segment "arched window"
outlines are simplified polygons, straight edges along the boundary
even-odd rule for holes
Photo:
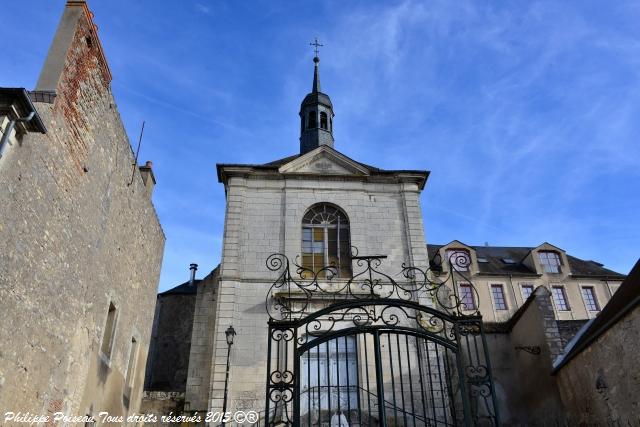
[[[330,204],[323,203],[312,206],[303,217],[302,226],[302,266],[317,273],[324,267],[335,267],[336,277],[347,278],[352,276],[350,253],[351,253],[349,222],[345,214],[338,208]],[[326,277],[326,272],[322,271],[319,277]]]
[[[315,128],[317,127],[316,112],[314,111],[310,111],[308,115],[308,125],[307,127],[308,129]]]
[[[321,112],[320,115],[320,127],[323,129],[328,129],[327,116],[328,115],[324,112]]]

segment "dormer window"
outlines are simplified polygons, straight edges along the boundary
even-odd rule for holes
[[[316,112],[317,111],[310,111],[308,114],[308,128],[310,129],[315,128],[317,127]]]
[[[545,273],[560,273],[561,260],[560,256],[557,252],[553,251],[539,251],[539,259]]]
[[[328,129],[328,126],[327,115],[325,112],[321,112],[320,115],[320,127],[323,129]]]
[[[468,250],[463,249],[448,249],[446,252],[446,259],[452,266],[454,271],[469,271],[469,267],[471,263],[470,255]]]

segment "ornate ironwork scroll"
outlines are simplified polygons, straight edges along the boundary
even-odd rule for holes
[[[269,320],[265,422],[269,426],[331,425],[343,419],[350,425],[498,425],[499,421],[488,353],[481,317],[477,308],[478,294],[466,274],[468,257],[454,255],[449,261],[449,271],[437,275],[427,269],[404,265],[396,276],[383,272],[381,265],[386,256],[352,256],[355,272],[349,280],[338,278],[334,265],[313,271],[279,253],[267,258],[267,268],[279,274],[269,291],[266,303]],[[474,294],[460,295],[457,288],[463,282]]]
[[[270,318],[276,320],[291,320],[300,318],[307,314],[313,302],[322,299],[328,302],[347,299],[397,299],[407,301],[420,301],[450,315],[465,316],[475,316],[479,314],[477,303],[479,296],[470,279],[465,273],[468,269],[469,258],[454,253],[448,260],[449,268],[447,273],[437,275],[429,270],[403,264],[401,270],[394,276],[403,278],[399,280],[381,271],[380,267],[386,256],[381,255],[369,256],[357,256],[357,248],[352,248],[355,253],[351,258],[355,267],[353,277],[345,281],[337,276],[337,267],[330,265],[315,271],[300,265],[298,256],[293,263],[284,254],[274,253],[267,258],[266,265],[268,269],[279,273],[278,277],[271,286],[267,295],[266,308]],[[473,295],[465,299],[459,292],[459,283],[463,283]]]

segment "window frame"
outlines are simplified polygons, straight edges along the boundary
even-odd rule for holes
[[[571,307],[566,290],[564,285],[551,285],[551,289],[553,304],[557,311],[569,312],[572,311]],[[560,308],[558,303],[556,299],[556,293],[554,292],[557,288],[561,291],[563,300],[563,305],[567,308]]]
[[[336,271],[335,278],[349,279],[353,277],[352,261],[350,255],[351,249],[350,222],[348,217],[344,211],[336,205],[329,203],[317,203],[308,208],[303,217],[301,227],[301,240],[302,265],[304,268],[312,271],[316,274],[322,269],[327,267],[336,267]],[[314,245],[319,242],[315,240],[315,230],[321,230],[322,236],[322,266],[316,271],[316,262],[315,258],[316,254]],[[336,223],[327,222],[323,220],[321,223],[314,223],[314,217],[321,213],[336,216]],[[336,230],[336,253],[332,255],[329,241],[330,230]],[[348,259],[342,260],[343,250],[341,243],[345,233],[346,237],[347,250],[344,254]],[[311,265],[309,265],[304,258],[310,254],[312,256]],[[310,240],[305,240],[305,230],[310,230]],[[311,252],[305,252],[305,245],[306,241],[310,244],[309,248]],[[315,212],[310,221],[305,221],[311,212]],[[330,264],[330,258],[334,258],[336,262],[334,266]],[[333,209],[333,212],[327,212],[327,208]],[[324,278],[323,275],[318,275],[318,278]]]
[[[509,310],[509,304],[508,304],[504,285],[500,283],[491,283],[490,286],[491,297],[495,310],[504,311]],[[498,307],[498,304],[496,298],[496,294],[494,293],[494,289],[499,289],[501,294],[503,308]]]
[[[457,282],[458,292],[458,296],[462,305],[463,303],[463,310],[468,311],[472,311],[478,309],[477,303],[471,283],[465,282]],[[468,296],[470,294],[471,302],[471,307],[468,306],[463,295],[462,290],[463,288],[469,290]]]
[[[587,312],[600,312],[601,310],[600,306],[595,289],[595,286],[591,285],[581,285],[581,295]],[[585,290],[589,290],[592,298],[595,309],[589,309],[589,303],[585,297]]]
[[[110,300],[109,302],[106,319],[104,323],[104,328],[102,336],[102,340],[100,346],[100,352],[106,361],[110,361],[112,354],[115,341],[119,312],[118,307],[114,301]],[[105,342],[107,347],[105,349]]]
[[[307,129],[314,129],[318,127],[318,122],[317,111],[313,110],[310,110],[307,115],[308,116],[307,125]]]
[[[520,287],[521,295],[523,299],[523,302],[527,300],[528,299],[530,295],[532,295],[535,290],[535,286],[533,283],[525,282],[523,283],[519,283]],[[531,288],[531,293],[527,296],[525,296],[524,289],[526,288]]]
[[[464,248],[449,248],[445,250],[445,256],[447,265],[451,265],[454,271],[461,272],[470,272],[471,270],[472,261],[471,254],[469,250]],[[464,254],[468,261],[468,263],[465,268],[451,261],[451,259],[456,257],[453,256],[457,253]]]
[[[322,111],[321,111],[319,115],[320,117],[319,126],[321,129],[328,130],[328,116],[326,112]],[[324,123],[323,121],[324,119]]]
[[[551,250],[539,250],[538,253],[538,259],[542,268],[544,273],[553,274],[561,274],[563,265],[562,258],[559,252]],[[552,253],[557,261],[557,264],[551,264],[544,260],[549,261],[552,259],[549,257]],[[550,267],[557,267],[557,271],[550,271]]]

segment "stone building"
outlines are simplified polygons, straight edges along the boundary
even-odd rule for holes
[[[556,379],[550,375],[553,360],[561,354],[563,346],[588,319],[595,317],[611,298],[625,276],[609,270],[597,262],[581,260],[546,242],[536,248],[469,246],[455,240],[447,245],[426,245],[419,199],[430,172],[406,170],[384,170],[350,159],[334,147],[333,130],[334,111],[330,97],[320,90],[319,59],[315,56],[312,89],[300,106],[300,146],[298,154],[264,164],[217,164],[219,182],[225,186],[226,210],[221,264],[202,280],[192,280],[159,295],[154,330],[154,345],[149,362],[143,411],[184,411],[188,413],[223,410],[228,346],[224,332],[232,325],[237,333],[230,356],[227,410],[256,410],[264,417],[269,354],[268,319],[269,291],[277,277],[265,264],[271,254],[278,252],[305,270],[318,273],[331,264],[335,281],[347,284],[360,265],[352,256],[356,247],[359,255],[384,254],[386,258],[378,270],[390,278],[397,277],[402,265],[428,267],[432,280],[456,279],[449,289],[469,312],[481,311],[485,323],[488,351],[494,363],[495,394],[505,423],[545,422],[563,419],[564,409]],[[432,368],[449,367],[446,356],[431,353],[431,343],[423,347],[426,354],[397,344],[398,353],[411,364],[420,359]],[[337,364],[340,357],[349,358],[349,345],[358,355],[352,360],[361,376],[363,352],[367,339],[348,344],[345,337],[345,347],[327,356],[327,366]],[[447,404],[446,392],[456,387],[455,382],[433,388],[432,398]],[[393,374],[393,362],[387,357],[380,366]],[[449,410],[434,406],[434,421]],[[176,348],[175,355],[162,354],[163,348]],[[408,388],[415,385],[409,377]],[[406,377],[402,372],[395,380]]]
[[[487,322],[504,322],[510,319],[537,287],[544,286],[551,292],[555,318],[564,321],[585,321],[596,316],[607,303],[618,288],[625,276],[605,268],[599,262],[583,260],[569,255],[563,250],[546,242],[536,247],[511,247],[469,246],[456,240],[446,245],[428,245],[431,269],[438,274],[449,274],[449,264],[443,261],[452,257],[460,261],[454,268],[468,278],[477,293],[470,292],[471,288],[462,279],[458,283],[457,292],[465,299],[470,310],[478,308]]]
[[[150,162],[141,167],[137,166],[110,87],[111,75],[90,11],[84,1],[68,1],[35,89],[0,89],[0,127],[3,132],[0,165],[0,394],[0,409],[5,412],[47,415],[59,412],[72,416],[97,416],[102,410],[116,416],[138,413],[165,238],[151,200],[155,180]],[[51,420],[47,425],[71,425]],[[3,415],[3,425],[12,425]]]

